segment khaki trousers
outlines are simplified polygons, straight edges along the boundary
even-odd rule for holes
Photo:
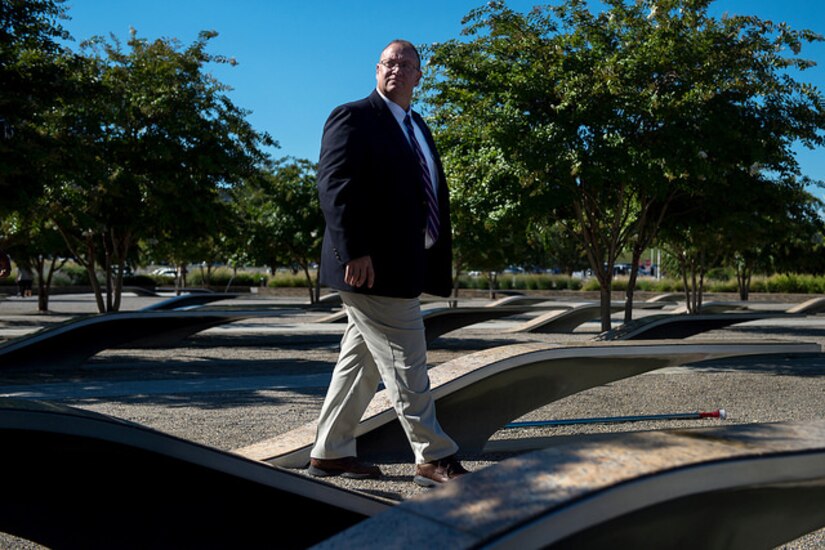
[[[434,402],[430,393],[430,383],[426,363],[426,343],[419,299],[404,299],[340,292],[348,317],[348,323],[342,340],[340,353],[319,419],[315,445],[311,452],[312,458],[329,459],[357,456],[355,429],[376,391],[379,381],[384,383],[418,464],[447,457],[457,452],[458,445],[443,432],[436,418]]]

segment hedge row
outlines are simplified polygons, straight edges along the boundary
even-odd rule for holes
[[[518,274],[514,275],[501,275],[495,280],[495,290],[574,290],[595,291],[599,290],[599,283],[594,277],[584,280],[561,275],[529,274]],[[750,291],[760,293],[785,293],[818,294],[825,293],[825,276],[819,275],[791,274],[776,274],[771,276],[753,277],[750,286]],[[635,288],[640,291],[661,292],[683,292],[682,280],[667,278],[657,280],[650,278],[638,278]],[[739,292],[736,279],[718,280],[705,279],[704,288],[706,292]],[[489,289],[489,280],[485,277],[470,277],[462,275],[459,279],[459,288],[480,289]],[[625,291],[628,286],[628,277],[615,277],[612,284],[612,291]]]
[[[595,291],[599,289],[598,281],[594,278],[584,280],[563,275],[541,274],[501,274],[497,278],[493,287],[497,290],[575,290]],[[210,282],[213,288],[230,285],[236,286],[306,287],[306,280],[303,274],[279,271],[273,275],[256,272],[240,270],[235,273],[229,268],[219,268],[212,271]],[[777,274],[770,276],[753,277],[750,286],[750,292],[772,293],[825,294],[825,276],[800,274]],[[650,278],[638,278],[636,290],[655,292],[679,292],[683,290],[681,280],[668,278],[658,280]],[[89,284],[84,268],[66,266],[54,276],[54,286]],[[173,277],[150,275],[138,275],[124,279],[124,284],[141,286],[168,285],[174,281]],[[705,280],[705,292],[738,292],[736,279],[709,279]],[[489,288],[489,279],[485,276],[472,277],[467,275],[460,275],[459,288],[485,290]],[[204,281],[200,270],[192,270],[187,277],[187,286],[201,286]],[[628,281],[627,277],[616,277],[613,281],[612,291],[623,291],[627,289]],[[1,285],[15,285],[14,272],[11,277],[0,280]]]

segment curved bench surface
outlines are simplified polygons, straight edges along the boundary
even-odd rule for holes
[[[549,297],[517,295],[513,295],[504,297],[489,303],[484,307],[494,307],[515,305],[538,304],[536,303],[552,302],[560,308],[572,307],[572,305],[568,306],[567,304],[560,302],[554,302],[553,298]]]
[[[736,311],[748,310],[751,304],[745,301],[732,302],[710,301],[702,304],[700,308],[699,314],[705,314],[720,313]],[[688,313],[688,308],[686,304],[681,304],[667,312],[673,314],[684,314]]]
[[[622,434],[552,447],[506,460],[403,503],[320,544],[317,548],[348,547],[391,547],[400,539],[411,548],[437,541],[445,548],[707,548],[744,549],[774,547],[825,526],[825,420],[801,423],[736,425],[732,427]]]
[[[331,292],[324,295],[319,298],[318,303],[326,305],[342,305],[342,300],[340,294],[336,292]]]
[[[652,315],[638,319],[597,335],[597,340],[636,340],[640,339],[649,340],[685,338],[713,330],[722,328],[741,323],[772,318],[778,318],[801,317],[802,315],[766,311],[766,312],[715,313],[707,314],[664,314]]]
[[[78,365],[100,351],[127,345],[144,345],[148,343],[159,346],[168,345],[205,329],[243,319],[278,314],[274,311],[195,311],[146,311],[111,313],[83,317],[56,324],[32,334],[12,340],[0,345],[0,368],[4,369],[40,366],[56,368]]]
[[[463,328],[488,321],[520,315],[534,311],[542,311],[547,308],[539,306],[525,304],[521,305],[501,305],[494,307],[483,306],[475,307],[437,308],[426,310],[422,312],[425,328],[426,340],[428,344],[443,335],[458,329]],[[555,310],[557,306],[549,306]]]
[[[665,293],[654,296],[645,301],[645,303],[673,303],[677,302],[686,296],[682,293]]]
[[[179,310],[201,306],[210,303],[237,298],[240,295],[236,293],[189,293],[176,296],[149,306],[142,308],[141,311]]]
[[[812,298],[797,305],[791,307],[786,310],[786,313],[795,314],[799,314],[816,315],[825,312],[825,297],[818,297]]]
[[[567,333],[572,332],[584,323],[599,317],[601,309],[600,303],[589,303],[587,304],[580,304],[564,310],[552,310],[509,330],[509,332],[555,333]],[[609,310],[613,313],[624,310],[624,304],[612,303]]]
[[[580,391],[610,382],[665,367],[730,356],[796,353],[819,353],[822,347],[817,344],[766,341],[737,343],[674,341],[670,342],[596,342],[578,345],[560,346],[532,343],[503,346],[463,356],[430,369],[431,386],[440,424],[465,453],[481,452],[491,436],[509,422],[549,403]],[[375,460],[400,457],[411,458],[410,449],[386,391],[380,391],[374,397],[356,430],[359,456]],[[292,468],[306,467],[315,436],[316,423],[312,422],[284,434],[234,451],[249,458]]]
[[[0,531],[55,548],[155,547],[159,544],[170,547],[231,548],[272,547],[305,548],[392,506],[387,503],[296,474],[108,416],[39,402],[0,399],[0,437],[3,441],[3,452],[0,460],[3,492],[0,502]],[[306,518],[324,518],[307,522]]]
[[[492,320],[528,313],[534,311],[543,311],[549,308],[553,310],[568,307],[564,305],[554,305],[545,307],[528,304],[520,305],[499,305],[495,307],[483,306],[438,307],[422,310],[422,317],[425,325],[426,341],[429,343],[449,332],[472,325]],[[315,322],[324,323],[347,322],[347,315],[345,309],[323,317]]]

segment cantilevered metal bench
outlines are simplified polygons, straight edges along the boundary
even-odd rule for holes
[[[177,438],[139,425],[90,412],[38,402],[0,399],[0,440],[4,441],[0,460],[0,482],[4,492],[0,504],[0,531],[55,548],[150,548],[160,546],[174,548],[305,548],[392,506],[386,502],[232,454]],[[306,521],[310,518],[324,518],[320,521]]]
[[[816,315],[825,312],[825,297],[819,296],[820,297],[815,297],[789,308],[785,310],[785,313],[792,314]]]
[[[599,340],[650,340],[683,338],[745,322],[774,318],[804,317],[804,314],[793,314],[778,312],[745,312],[701,314],[660,314],[643,317],[602,333],[595,338]]]
[[[527,332],[532,333],[570,333],[583,324],[596,318],[600,315],[601,307],[599,303],[584,303],[565,309],[552,310],[525,322],[507,331],[513,333]],[[624,305],[619,303],[611,303],[610,309],[611,313],[624,310]]]
[[[536,311],[542,311],[549,308],[555,309],[567,307],[563,305],[550,305],[546,307],[527,304],[521,305],[500,305],[495,307],[481,306],[474,307],[470,306],[464,306],[452,308],[448,307],[439,307],[422,310],[422,315],[425,327],[426,341],[430,343],[439,337],[455,330],[483,322],[510,317]],[[317,322],[346,322],[346,311],[339,311],[324,317]]]
[[[441,547],[454,549],[501,548],[713,548],[739,550],[776,547],[825,526],[825,419],[811,422],[743,425],[721,428],[620,434],[553,447],[512,458],[452,482],[449,487],[419,496],[359,524],[320,544],[317,548],[391,547],[400,539],[409,547],[426,546],[436,540]]]
[[[436,339],[452,331],[488,321],[521,315],[532,312],[547,309],[543,306],[525,304],[521,305],[501,305],[494,307],[483,306],[475,307],[438,308],[422,311],[427,343],[431,343]],[[556,308],[565,306],[551,305],[547,308]]]
[[[237,298],[240,295],[236,293],[225,293],[210,292],[206,293],[191,293],[179,295],[157,303],[142,308],[141,311],[152,311],[181,310],[201,306],[210,303]]]
[[[699,313],[704,314],[723,313],[747,310],[749,304],[746,302],[732,302],[710,301],[702,304]],[[674,314],[684,314],[688,313],[688,308],[686,304],[681,304],[672,309],[667,313]]]
[[[534,304],[549,302],[553,302],[553,298],[544,296],[512,295],[501,298],[487,304],[485,307],[493,307],[517,305]],[[557,302],[553,304],[562,308],[568,307],[564,302]]]
[[[440,423],[465,453],[481,452],[491,435],[513,420],[548,403],[589,388],[665,367],[730,356],[765,354],[818,353],[822,348],[817,344],[766,341],[742,343],[671,341],[635,343],[630,342],[594,343],[563,346],[532,343],[503,346],[463,356],[430,369],[431,384]],[[380,391],[372,400],[357,429],[359,456],[380,460],[389,457],[411,459],[409,447],[386,391]],[[294,430],[235,451],[243,456],[291,468],[301,468],[307,464],[317,425],[313,422]]]
[[[817,315],[825,310],[825,297],[816,297],[781,311],[750,309],[748,302],[710,302],[702,307],[703,314],[686,314],[682,308],[670,313],[651,315],[624,324],[597,336],[597,340],[627,340],[642,339],[646,340],[683,338],[745,322],[775,318],[781,319],[792,318],[800,318],[811,315]],[[734,312],[730,309],[739,309],[743,311]]]
[[[155,346],[170,345],[196,333],[212,327],[252,317],[276,316],[282,313],[278,311],[210,311],[197,309],[189,311],[146,311],[111,313],[83,317],[54,325],[34,333],[0,344],[0,369],[26,368],[35,366],[53,368],[76,366],[102,350],[131,345],[138,347],[150,343]]]

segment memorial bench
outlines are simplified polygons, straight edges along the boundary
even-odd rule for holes
[[[180,310],[192,308],[219,301],[237,298],[240,294],[232,293],[203,292],[205,293],[191,293],[179,295],[145,307],[140,311],[159,311]]]
[[[407,547],[425,547],[437,540],[440,547],[455,549],[498,548],[712,548],[735,550],[776,547],[825,526],[825,419],[806,422],[741,425],[700,429],[613,434],[553,447],[509,459],[451,482],[449,486],[404,502],[321,543],[317,548],[394,547],[400,539]]]
[[[806,315],[777,312],[746,312],[699,314],[660,314],[647,316],[621,325],[598,335],[596,339],[601,341],[632,340],[651,340],[684,338],[742,323],[774,318],[785,319],[794,317],[801,318]]]
[[[658,369],[711,359],[744,355],[819,353],[822,349],[818,344],[764,341],[740,343],[681,341],[662,342],[596,342],[564,346],[533,343],[503,346],[465,355],[430,369],[431,387],[441,425],[465,453],[480,453],[491,436],[511,421],[554,401],[583,390]],[[399,458],[407,460],[412,458],[409,446],[386,391],[378,391],[364,414],[356,431],[359,456],[376,461]],[[315,439],[316,422],[311,422],[296,429],[236,450],[242,456],[290,468],[303,468],[308,464],[310,451]]]
[[[499,305],[494,307],[484,306],[437,307],[422,310],[422,316],[425,327],[426,340],[428,344],[443,335],[458,329],[488,321],[505,318],[548,309],[556,310],[568,307],[563,304],[543,306],[538,306],[527,303],[520,305]],[[342,310],[323,317],[315,322],[326,323],[346,322],[347,318],[346,311]]]
[[[28,368],[33,367],[61,368],[79,365],[98,352],[108,349],[127,346],[139,347],[149,345],[159,347],[171,345],[182,339],[209,328],[253,317],[278,316],[283,312],[254,310],[212,311],[196,309],[187,311],[141,311],[112,313],[87,316],[52,325],[39,331],[0,344],[0,369]]]
[[[3,442],[0,469],[3,497],[0,501],[0,531],[53,548],[305,548],[391,507],[392,503],[166,434],[136,424],[91,412],[39,402],[0,399],[0,438]]]

